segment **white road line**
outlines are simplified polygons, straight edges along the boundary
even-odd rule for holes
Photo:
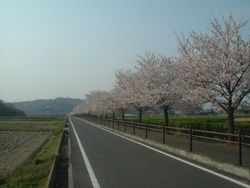
[[[83,159],[87,168],[88,173],[91,180],[92,184],[94,188],[100,188],[100,186],[96,177],[89,161],[85,151],[81,143],[77,133],[76,132],[76,131],[72,122],[71,119],[69,119],[73,129],[75,135],[80,149]]]
[[[169,157],[184,163],[199,169],[214,175],[227,180],[244,187],[246,188],[250,188],[250,185],[244,183],[229,177],[216,172],[203,167],[190,162],[177,157],[170,154],[166,153],[162,151],[149,146],[134,140],[124,136],[118,134],[113,132],[106,129],[93,124],[90,124],[98,128],[108,132],[117,136],[121,137],[137,144],[145,147],[154,151],[162,154]],[[83,121],[85,120],[80,119]]]
[[[73,172],[72,165],[71,161],[69,162],[68,175],[68,186],[69,188],[73,188]],[[70,137],[68,137],[68,147],[69,151],[68,155],[69,159],[71,159],[71,146]]]
[[[72,163],[69,164],[68,175],[68,186],[69,188],[73,188],[73,174]]]

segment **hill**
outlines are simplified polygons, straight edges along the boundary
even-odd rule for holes
[[[25,113],[24,112],[20,110],[15,108],[15,107],[8,103],[6,103],[0,100],[0,116],[25,116]]]
[[[31,101],[20,102],[16,102],[12,103],[13,106],[23,111],[28,115],[64,115],[69,113],[73,111],[74,107],[75,107],[82,103],[82,100],[80,99],[64,98],[57,98],[53,99],[42,99]]]

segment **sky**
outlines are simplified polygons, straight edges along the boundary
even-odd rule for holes
[[[237,21],[250,20],[250,0],[104,0],[51,0],[0,0],[0,99],[6,102],[12,102],[29,101],[39,99],[53,99],[57,97],[67,97],[84,99],[86,94],[94,90],[111,90],[115,82],[115,70],[122,69],[132,69],[136,63],[137,56],[142,55],[147,51],[168,56],[178,56],[177,48],[178,44],[175,32],[178,36],[182,34],[187,35],[189,31],[204,32],[208,30],[210,21],[215,17],[221,20],[221,15],[227,17],[231,13]],[[250,23],[247,23],[242,33],[246,40],[250,40]]]

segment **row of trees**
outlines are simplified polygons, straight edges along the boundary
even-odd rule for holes
[[[211,22],[211,27],[208,33],[198,33],[191,31],[187,37],[183,36],[177,36],[179,57],[167,57],[163,55],[158,55],[151,52],[147,52],[142,56],[138,56],[133,70],[115,70],[116,82],[112,91],[105,91],[95,90],[86,95],[84,102],[74,110],[74,113],[106,114],[118,111],[124,116],[127,109],[132,108],[137,109],[140,113],[141,120],[141,111],[143,107],[149,106],[163,109],[166,122],[166,126],[168,126],[168,112],[170,108],[183,112],[200,106],[201,104],[209,102],[225,111],[228,116],[229,133],[234,133],[234,113],[241,103],[246,103],[250,90],[250,40],[244,40],[241,35],[242,29],[247,23],[242,21],[237,23],[230,14],[229,19],[222,18],[224,23],[222,25],[215,17]]]

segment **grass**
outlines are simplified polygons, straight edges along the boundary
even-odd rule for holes
[[[18,122],[23,121],[36,121],[43,122],[56,120],[60,117],[54,116],[22,116],[18,117],[14,116],[9,116],[5,117],[0,117],[0,121],[20,121]]]
[[[196,116],[188,116],[184,117],[178,116],[170,116],[169,119],[170,124],[187,125],[222,125],[226,126],[227,124],[227,116],[202,115],[198,115]],[[160,123],[164,123],[164,117],[160,116],[143,116],[142,119],[143,122],[152,122],[156,123],[156,122]],[[248,121],[244,122],[235,122],[235,125],[238,126],[250,126],[250,122]],[[128,116],[130,117],[125,117],[126,120],[130,120],[134,121],[138,120],[138,116]],[[120,119],[122,118],[120,117],[116,117]],[[242,116],[238,116],[237,117],[237,118],[240,117]],[[245,116],[243,116],[243,117],[247,117]]]
[[[52,165],[56,156],[56,152],[61,138],[62,131],[64,127],[66,119],[65,117],[33,117],[31,118],[28,117],[24,118],[19,118],[26,122],[21,126],[19,120],[16,126],[15,124],[16,118],[6,120],[6,118],[0,118],[0,121],[10,121],[9,125],[6,124],[2,126],[0,124],[0,130],[6,130],[6,127],[12,127],[8,130],[23,131],[51,131],[53,132],[47,142],[42,148],[40,152],[36,155],[31,164],[27,167],[17,170],[13,173],[8,174],[3,177],[0,177],[0,187],[14,188],[39,187],[45,187]],[[52,127],[49,127],[49,123],[45,125],[42,123],[45,121],[52,121],[53,125]],[[27,125],[27,121],[33,122],[31,121],[39,121],[35,124],[32,123]],[[42,128],[47,126],[47,128]]]
[[[49,117],[44,116],[46,117],[6,117],[0,117],[0,131],[23,131],[42,132],[40,131],[52,132],[56,131],[57,128],[56,125],[58,121],[59,117],[53,117],[47,116]]]

